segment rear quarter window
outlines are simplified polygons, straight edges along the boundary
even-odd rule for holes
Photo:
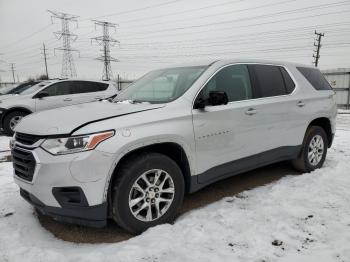
[[[301,67],[297,67],[298,70],[307,80],[316,90],[332,90],[332,88],[328,82],[319,70],[314,68]]]
[[[295,88],[295,84],[289,74],[286,70],[285,68],[281,67],[280,68],[281,72],[284,80],[286,92],[287,94],[291,94],[294,90]]]

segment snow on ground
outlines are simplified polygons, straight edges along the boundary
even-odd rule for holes
[[[0,136],[0,162],[7,161],[7,157],[8,157],[10,153],[9,142],[11,138],[11,137],[4,136]]]
[[[308,174],[287,176],[275,182],[244,192],[182,215],[173,225],[166,224],[150,229],[141,235],[120,243],[108,244],[75,244],[57,239],[40,225],[30,206],[20,198],[17,186],[13,183],[11,163],[0,163],[0,261],[75,261],[202,261],[299,261],[340,261],[350,261],[350,115],[344,114],[338,116],[337,132],[333,147],[329,151],[324,168]]]
[[[0,152],[8,150],[10,150],[9,146],[9,142],[11,138],[12,137],[4,136],[0,136]]]

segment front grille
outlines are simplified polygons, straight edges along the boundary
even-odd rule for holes
[[[33,135],[20,133],[16,133],[15,138],[15,140],[22,144],[27,145],[32,145],[44,137]]]
[[[14,170],[15,174],[19,177],[23,179],[28,181],[32,181],[35,169],[36,163],[35,159],[33,155],[30,151],[25,151],[16,147],[11,150]]]

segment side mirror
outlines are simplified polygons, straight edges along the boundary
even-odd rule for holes
[[[197,98],[197,100],[196,100],[194,105],[194,109],[204,109],[207,104],[207,100],[202,98]]]
[[[221,91],[210,91],[209,94],[208,104],[212,105],[213,106],[222,105],[226,105],[228,102],[228,97],[226,93],[227,92]]]
[[[45,92],[41,92],[37,93],[34,97],[35,98],[41,99],[45,97],[48,97],[49,95],[49,93]]]

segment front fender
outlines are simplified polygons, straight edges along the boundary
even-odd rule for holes
[[[115,168],[124,156],[136,150],[152,145],[166,143],[174,143],[180,146],[184,151],[188,160],[191,176],[195,174],[195,157],[194,150],[183,138],[174,136],[164,136],[162,137],[151,137],[139,139],[126,144],[122,147],[118,151],[115,155],[115,158],[112,165],[107,177],[104,190],[104,194],[103,198],[105,202],[107,199],[109,186],[114,172]]]

